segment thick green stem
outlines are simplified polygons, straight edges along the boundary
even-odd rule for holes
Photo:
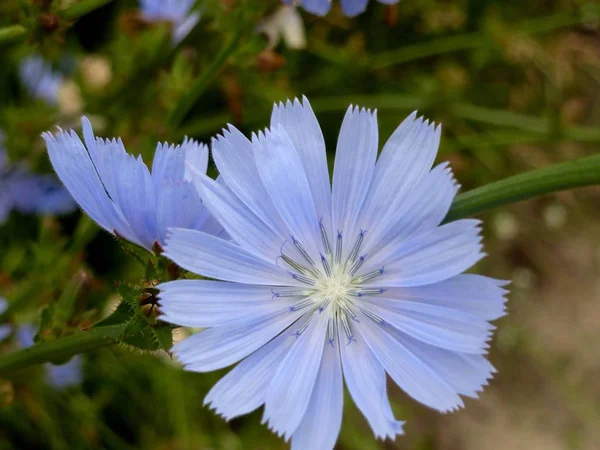
[[[37,364],[68,359],[71,356],[81,353],[116,344],[122,336],[126,327],[125,323],[119,325],[109,326],[96,328],[52,341],[38,344],[26,349],[3,355],[0,359],[0,377],[5,377],[27,367]]]
[[[27,32],[26,28],[21,25],[14,25],[0,28],[0,45],[16,41],[22,39],[26,36]]]
[[[74,20],[87,14],[113,1],[114,0],[80,0],[80,1],[67,8],[63,10],[62,15],[65,19]]]
[[[457,196],[445,220],[450,221],[473,215],[498,206],[528,199],[550,193],[589,185],[600,184],[600,153],[589,157],[577,159],[553,165],[503,179],[472,190]]]

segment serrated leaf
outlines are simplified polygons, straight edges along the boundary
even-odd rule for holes
[[[149,326],[147,322],[144,318],[137,314],[135,314],[128,323],[125,329],[124,336],[133,336],[142,331],[148,328]]]
[[[155,335],[150,326],[146,326],[146,327],[134,334],[126,337],[123,341],[124,343],[142,350],[153,351],[157,350],[160,348]]]
[[[125,284],[117,285],[117,289],[122,299],[136,309],[138,305],[137,298],[139,294],[139,290],[131,286]]]
[[[95,327],[99,327],[115,325],[123,324],[129,322],[135,314],[135,310],[128,302],[122,301],[113,312],[109,316],[93,325]]]
[[[152,329],[155,335],[157,341],[161,349],[167,351],[168,353],[173,345],[173,338],[172,329],[171,325],[163,322],[159,322],[158,326],[153,327]]]

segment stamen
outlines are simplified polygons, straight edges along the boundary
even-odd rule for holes
[[[286,255],[282,254],[281,257],[286,263],[295,269],[299,272],[303,274],[309,273],[309,269],[296,262],[290,258]]]
[[[355,274],[365,261],[366,255],[364,255],[359,258],[355,260],[353,264],[349,270],[349,274],[352,276]]]
[[[363,230],[361,230],[352,250],[348,258],[347,262],[353,262],[357,257],[363,242],[365,233]]]
[[[325,301],[320,304],[319,308],[318,308],[320,313],[322,313],[327,307],[330,303],[331,302],[331,298],[329,297],[325,299]]]
[[[347,315],[351,317],[353,321],[358,322],[359,322],[356,315],[354,313],[349,307],[346,303],[342,303],[341,306],[341,308],[345,311]]]
[[[351,328],[346,315],[342,313],[343,314],[339,314],[340,319],[342,323],[343,328],[347,338],[348,338],[348,344],[349,344],[354,340]]]
[[[330,277],[332,276],[332,273],[330,265],[328,260],[325,256],[321,254],[321,261],[324,269],[327,276]]]
[[[299,241],[294,238],[294,236],[291,236],[293,244],[295,245],[298,250],[302,255],[310,264],[310,265],[314,266],[315,264],[313,260],[310,256],[306,250]]]
[[[349,290],[348,293],[349,295],[357,297],[361,297],[367,295],[372,295],[381,294],[386,290],[379,288],[367,288],[363,289],[357,289]]]
[[[325,228],[321,220],[320,219],[319,224],[321,233],[322,243],[326,254],[329,256],[331,255],[331,248]]]
[[[314,310],[306,320],[296,332],[295,334],[296,336],[300,336],[308,327],[315,313]]]
[[[312,298],[308,298],[305,300],[295,305],[289,307],[290,311],[297,311],[303,309],[308,306],[312,304],[314,304],[314,300]]]
[[[372,312],[361,307],[359,307],[359,310],[366,316],[375,322],[380,325],[383,324],[384,320],[379,316],[373,313]]]
[[[335,260],[336,264],[340,264],[341,263],[342,255],[342,234],[339,230],[337,236],[336,249]]]
[[[365,282],[373,279],[381,275],[383,275],[384,271],[384,267],[381,267],[383,268],[371,272],[364,275],[353,280],[353,282],[357,284],[361,284]]]
[[[335,332],[334,321],[331,319],[329,319],[327,325],[327,332],[328,340],[329,344],[333,346],[334,341],[335,337]]]
[[[271,291],[273,294],[273,298],[278,297],[276,298],[295,297],[302,297],[306,296],[310,294],[310,291],[297,289],[295,290],[286,290],[275,292],[272,288]]]
[[[313,286],[316,284],[315,280],[310,278],[303,275],[299,275],[292,272],[288,272],[293,278],[303,283]]]

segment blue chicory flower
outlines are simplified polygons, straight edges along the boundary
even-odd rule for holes
[[[50,363],[46,363],[44,367],[46,371],[46,380],[52,386],[57,389],[63,389],[80,384],[83,379],[83,360],[81,355],[76,355],[64,364],[57,365]],[[21,348],[28,348],[34,345],[34,337],[36,333],[36,327],[30,324],[26,324],[17,328],[16,333],[16,337],[17,345]]]
[[[121,139],[106,140],[95,137],[89,120],[83,116],[82,123],[85,146],[74,131],[59,131],[55,136],[48,132],[43,134],[53,167],[61,180],[83,210],[104,229],[151,251],[155,248],[155,244],[164,245],[167,227],[179,227],[199,230],[216,235],[223,233],[223,228],[209,215],[186,172],[186,159],[199,170],[206,172],[208,161],[208,147],[193,140],[185,139],[181,145],[158,144],[154,158],[151,173],[140,156],[136,158],[126,152]]]
[[[488,322],[504,315],[505,282],[477,275],[461,273],[483,258],[479,220],[460,220],[442,225],[458,188],[447,163],[433,167],[442,130],[413,113],[395,131],[379,155],[376,112],[349,107],[340,130],[331,188],[323,135],[307,99],[274,107],[270,129],[248,140],[232,126],[213,141],[213,152],[224,186],[195,171],[195,182],[210,212],[219,220],[233,241],[218,239],[200,231],[176,229],[168,236],[165,254],[183,268],[214,280],[179,280],[159,285],[162,320],[184,326],[208,328],[176,344],[172,350],[188,371],[209,372],[241,362],[214,386],[204,401],[227,419],[248,413],[265,404],[263,419],[273,431],[292,441],[292,449],[333,449],[342,422],[343,382],[378,438],[393,438],[402,432],[402,423],[394,418],[386,390],[386,373],[412,398],[443,413],[463,406],[461,395],[475,397],[495,371],[485,356],[494,326]]]
[[[300,5],[307,11],[316,15],[325,16],[329,11],[332,4],[332,0],[283,0],[285,4],[292,5]],[[365,11],[369,0],[340,0],[343,12],[347,16],[352,17],[360,14]],[[386,4],[395,4],[400,0],[377,0],[381,3]]]
[[[172,40],[175,45],[184,39],[198,23],[201,15],[197,12],[191,12],[196,0],[140,0],[140,6],[143,18],[151,22],[160,21],[167,21],[173,23],[173,33]]]
[[[23,163],[9,164],[4,144],[4,136],[0,131],[0,224],[6,220],[10,212],[14,209],[24,213],[49,214],[64,214],[74,210],[75,204],[69,193],[52,174],[40,175],[31,173]]]
[[[32,97],[41,99],[53,105],[57,104],[58,100],[58,92],[60,87],[64,82],[64,77],[61,73],[54,71],[50,64],[37,54],[24,59],[21,63],[19,70],[21,81]]]

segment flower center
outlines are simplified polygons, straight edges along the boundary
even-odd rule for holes
[[[273,291],[273,297],[288,298],[291,304],[290,311],[306,310],[303,323],[295,334],[300,335],[307,327],[312,318],[317,312],[321,313],[331,306],[328,327],[328,338],[331,344],[336,336],[338,326],[342,327],[350,343],[353,339],[351,321],[358,322],[357,313],[361,312],[367,317],[380,324],[384,321],[360,306],[362,296],[382,294],[383,289],[362,286],[366,282],[376,278],[384,273],[384,267],[361,275],[357,274],[366,260],[367,255],[361,253],[365,232],[360,231],[348,255],[344,255],[342,232],[338,232],[332,247],[322,224],[321,223],[322,252],[320,256],[320,264],[313,259],[299,241],[292,236],[292,243],[298,253],[295,259],[283,253],[279,256],[289,268],[288,272],[293,279],[302,283],[305,287],[294,287]]]

